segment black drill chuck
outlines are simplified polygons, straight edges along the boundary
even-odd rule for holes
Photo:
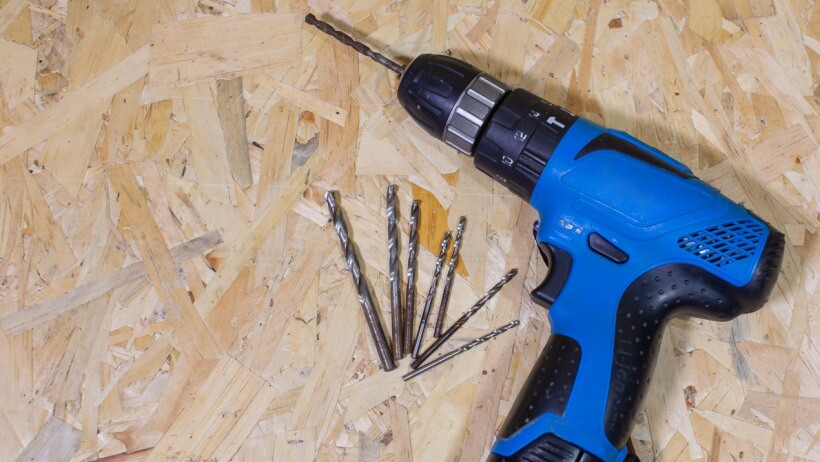
[[[397,94],[399,101],[413,119],[429,133],[467,155],[472,155],[477,140],[483,127],[497,104],[509,90],[506,86],[467,63],[451,57],[442,55],[424,54],[414,59],[402,75]]]
[[[413,119],[429,133],[465,154],[473,157],[477,168],[509,188],[512,192],[528,201],[539,178],[560,139],[577,117],[565,110],[522,89],[510,90],[507,86],[469,64],[448,56],[425,54],[416,58],[402,74],[397,98]]]

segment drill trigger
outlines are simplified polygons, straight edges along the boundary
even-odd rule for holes
[[[572,258],[570,254],[561,248],[545,242],[538,242],[538,249],[542,258],[549,269],[547,276],[539,285],[534,288],[530,295],[533,301],[540,306],[549,309],[555,301],[562,290],[568,277],[572,264]]]

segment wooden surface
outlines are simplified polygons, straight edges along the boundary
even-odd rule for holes
[[[785,232],[788,244],[781,276],[766,308],[727,324],[685,318],[673,321],[664,337],[651,391],[631,437],[643,460],[820,460],[819,200],[820,196],[820,3],[800,0],[459,0],[355,1],[217,0],[0,0],[0,339],[0,460],[82,461],[87,460],[477,460],[484,456],[550,331],[545,312],[531,304],[526,293],[547,273],[532,245],[533,210],[472,167],[470,160],[432,140],[408,119],[394,97],[395,76],[300,22],[305,12],[314,12],[401,61],[423,52],[447,52],[600,123],[630,132],[688,164],[696,173]],[[337,189],[384,320],[389,306],[384,191],[390,182],[398,185],[403,250],[411,199],[423,201],[417,299],[423,303],[441,234],[465,214],[468,222],[448,320],[452,320],[512,266],[522,273],[451,341],[450,347],[518,317],[523,326],[407,384],[400,380],[408,359],[393,373],[381,372],[321,197],[326,189]]]

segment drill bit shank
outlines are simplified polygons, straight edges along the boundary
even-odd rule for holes
[[[491,288],[469,309],[428,348],[420,355],[415,360],[410,366],[414,369],[420,367],[424,361],[428,358],[450,338],[474,315],[508,283],[513,278],[517,275],[518,270],[514,268],[507,273],[504,277]]]
[[[465,352],[507,331],[520,324],[520,320],[514,320],[507,324],[498,328],[483,336],[475,339],[464,345],[450,352],[411,372],[403,376],[403,380],[407,381],[451,359],[456,356]]]
[[[388,371],[395,368],[391,351],[383,330],[375,307],[371,297],[368,284],[361,272],[359,261],[355,248],[350,239],[345,221],[337,204],[334,192],[328,191],[325,197],[332,220],[333,226],[339,238],[347,265],[350,270],[360,303],[383,370]]]
[[[393,356],[394,360],[400,360],[404,355],[403,326],[400,288],[398,248],[399,244],[399,233],[397,223],[397,203],[394,185],[389,185],[387,191],[387,196],[386,207],[388,223],[388,233],[389,269],[388,273],[390,284],[390,292],[393,346]]]
[[[450,295],[455,274],[456,267],[458,262],[460,249],[466,220],[466,217],[462,216],[459,221],[453,246],[453,249],[449,264],[448,271],[446,275],[440,308],[438,313],[434,331],[434,337],[439,338],[442,332],[444,322],[446,318],[446,314],[449,303]]]
[[[423,310],[418,331],[416,336],[415,343],[411,357],[416,358],[420,350],[424,334],[434,299],[443,263],[451,237],[451,232],[446,232],[442,241],[434,272],[433,277],[427,296]]]
[[[404,353],[409,354],[413,348],[413,332],[415,312],[416,274],[417,258],[417,254],[419,242],[418,232],[419,214],[419,200],[414,200],[411,207],[409,239],[408,246],[408,259],[407,278],[406,297],[404,309],[405,324],[404,331]]]
[[[403,74],[404,67],[381,54],[374,51],[364,44],[354,39],[348,35],[335,29],[329,24],[316,18],[313,14],[308,14],[305,18],[306,23],[314,26],[323,32],[331,36],[340,42],[352,48],[356,51],[372,59],[390,70],[400,76]]]

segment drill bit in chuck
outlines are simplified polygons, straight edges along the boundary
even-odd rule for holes
[[[389,185],[387,191],[386,207],[388,223],[388,230],[387,237],[389,256],[389,262],[388,273],[390,285],[391,318],[392,322],[393,356],[394,360],[400,360],[404,355],[402,304],[400,290],[400,266],[398,254],[399,238],[399,234],[397,222],[397,203],[394,185]]]
[[[395,368],[391,351],[380,322],[377,311],[371,297],[368,284],[360,269],[359,260],[354,245],[350,239],[344,219],[336,202],[335,192],[327,191],[325,198],[332,220],[333,226],[339,238],[347,265],[350,270],[362,309],[383,370],[388,371]]]
[[[517,275],[518,270],[514,268],[507,273],[504,277],[491,288],[469,309],[428,348],[420,355],[415,360],[410,366],[414,369],[419,368],[426,359],[428,358],[450,338],[475,314],[507,284],[512,279]]]
[[[507,324],[498,328],[483,336],[475,339],[464,345],[450,352],[411,372],[403,376],[403,380],[407,381],[451,359],[456,356],[469,350],[480,344],[485,342],[507,331],[520,324],[520,320],[514,320]]]
[[[372,59],[378,63],[386,67],[391,71],[401,76],[405,67],[393,61],[381,54],[374,51],[364,44],[355,40],[348,35],[335,29],[329,24],[316,18],[312,13],[305,16],[305,22],[316,27],[321,31],[329,35],[360,53]]]
[[[451,237],[451,232],[446,232],[442,241],[433,276],[422,313],[419,328],[417,333],[413,350],[411,357],[415,359],[420,350],[423,339],[424,332],[426,328],[429,316],[434,300],[443,263]]]
[[[450,295],[455,274],[456,267],[458,262],[460,249],[466,220],[466,217],[462,216],[459,221],[453,246],[452,254],[449,263],[448,271],[446,275],[442,296],[441,303],[434,330],[434,337],[440,337],[443,328],[443,324],[446,318],[446,314],[449,303]]]
[[[413,332],[415,312],[416,275],[417,263],[417,256],[419,241],[418,231],[419,217],[419,200],[414,200],[411,207],[408,252],[407,284],[406,291],[406,297],[404,309],[405,324],[404,331],[404,354],[409,354],[413,348]]]

